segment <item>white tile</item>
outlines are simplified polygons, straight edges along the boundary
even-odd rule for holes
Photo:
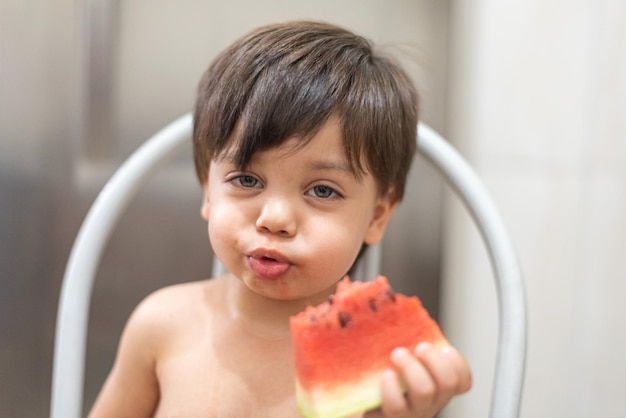
[[[488,172],[486,179],[509,227],[522,264],[527,293],[529,316],[529,332],[528,361],[524,403],[524,417],[542,416],[548,411],[550,416],[574,416],[577,400],[573,399],[575,375],[573,377],[571,347],[576,345],[579,337],[577,324],[572,321],[579,307],[576,302],[581,279],[577,273],[581,267],[578,262],[580,250],[578,226],[581,220],[580,201],[580,187],[576,177],[559,175],[551,176],[544,171],[538,172]]]
[[[479,170],[502,212],[519,254],[527,288],[529,308],[529,355],[522,418],[551,417],[586,418],[592,416],[626,416],[623,390],[626,385],[626,332],[626,263],[626,43],[615,40],[626,39],[626,2],[577,0],[572,2],[540,1],[497,2],[484,0],[473,3],[475,10],[456,17],[463,24],[453,30],[456,37],[473,34],[472,42],[459,41],[467,50],[453,54],[452,61],[463,64],[451,70],[452,91],[447,132]],[[466,219],[455,209],[449,219],[446,252],[444,307],[450,304],[448,321],[477,369],[485,370],[493,359],[479,354],[480,341],[490,338],[480,326],[491,327],[486,308],[474,306],[478,294],[492,292],[484,277],[491,273],[476,247],[480,245]],[[485,382],[479,380],[475,391],[454,402],[445,417],[466,417],[485,416]]]
[[[619,164],[626,167],[626,42],[615,42],[626,38],[626,28],[624,21],[626,14],[626,3],[614,1],[610,2],[604,1],[596,4],[588,9],[591,22],[590,37],[593,47],[589,52],[585,105],[586,109],[585,132],[585,158],[603,165],[612,165]]]
[[[490,2],[484,19],[482,57],[480,65],[482,77],[478,81],[478,89],[471,105],[476,107],[477,121],[476,154],[506,159],[519,158],[536,160],[553,159],[561,161],[575,161],[581,156],[582,130],[585,114],[585,100],[587,71],[588,31],[589,22],[585,14],[565,3],[558,7],[552,2],[510,2],[504,3]]]
[[[621,360],[626,349],[626,306],[623,299],[626,294],[626,267],[624,263],[626,252],[626,171],[621,176],[611,173],[591,174],[583,181],[583,222],[581,226],[581,234],[582,250],[580,256],[583,261],[580,272],[582,279],[578,295],[576,323],[578,327],[579,343],[576,348],[576,363],[580,365],[580,371],[585,377],[584,381],[579,379],[576,390],[584,400],[584,407],[589,415],[598,410],[614,411],[619,408],[622,414],[626,413],[626,402],[621,395],[626,384],[626,362]]]
[[[537,173],[525,171],[504,171],[482,171],[481,175],[500,210],[519,256],[527,291],[529,311],[529,359],[525,397],[533,400],[531,409],[549,408],[558,398],[564,402],[557,408],[558,416],[570,412],[567,401],[573,390],[571,378],[563,382],[563,376],[571,373],[571,360],[562,353],[578,341],[577,325],[571,322],[577,309],[577,273],[579,266],[571,261],[577,259],[580,251],[577,226],[582,218],[579,209],[580,187],[576,178],[565,176],[549,177],[541,170]],[[492,273],[484,255],[484,249],[474,230],[461,215],[455,215],[449,236],[454,240],[448,246],[447,280],[444,306],[448,306],[450,329],[460,334],[461,347],[466,347],[468,358],[478,375],[473,391],[452,406],[468,416],[484,416],[488,407],[484,400],[489,399],[491,387],[490,375],[494,359],[492,349],[495,325],[492,317],[495,313],[492,279]],[[455,311],[458,306],[466,313]],[[547,392],[546,387],[557,388]]]

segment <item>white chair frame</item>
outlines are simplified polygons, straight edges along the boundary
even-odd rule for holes
[[[100,260],[109,238],[119,218],[139,189],[157,172],[159,168],[182,148],[189,145],[193,123],[191,114],[186,114],[163,128],[134,152],[105,185],[90,209],[80,229],[71,251],[63,280],[58,309],[54,357],[50,418],[79,418],[82,412],[84,375],[88,320],[93,284]],[[517,259],[507,231],[496,207],[480,179],[463,158],[434,130],[420,123],[417,130],[417,150],[440,172],[462,201],[476,223],[488,251],[496,282],[499,316],[499,328],[497,354],[489,418],[517,418],[519,414],[525,370],[527,335],[525,290]],[[366,262],[366,270],[377,272],[379,267],[380,250],[375,248]],[[221,266],[216,263],[213,268],[215,273],[220,272]]]

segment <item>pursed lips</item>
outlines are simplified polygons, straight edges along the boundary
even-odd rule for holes
[[[260,248],[252,251],[249,255],[250,258],[263,259],[272,260],[281,263],[291,264],[290,260],[278,251],[271,249],[264,248]]]
[[[257,275],[263,278],[270,279],[276,279],[288,270],[292,263],[291,263],[289,259],[277,251],[269,249],[258,249],[251,252],[248,256],[248,262],[250,267],[255,273]]]

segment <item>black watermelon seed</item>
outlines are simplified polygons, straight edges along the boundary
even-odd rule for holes
[[[377,312],[377,310],[376,301],[374,299],[370,299],[369,302],[369,307],[373,312]]]
[[[338,315],[339,325],[340,323],[341,328],[346,328],[349,324],[351,320],[350,315],[344,312],[339,312]]]

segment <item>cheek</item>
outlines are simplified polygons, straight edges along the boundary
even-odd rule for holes
[[[335,224],[330,228],[326,228],[324,233],[319,234],[317,245],[312,245],[309,247],[314,254],[310,254],[313,258],[318,274],[325,277],[337,279],[342,277],[351,267],[363,243],[362,238],[357,229],[351,228],[345,225],[340,226]]]
[[[217,204],[213,204],[210,209],[208,223],[208,235],[212,246],[218,257],[222,257],[227,245],[231,245],[236,238],[235,233],[241,226],[241,222],[237,211],[229,210],[226,205]]]

